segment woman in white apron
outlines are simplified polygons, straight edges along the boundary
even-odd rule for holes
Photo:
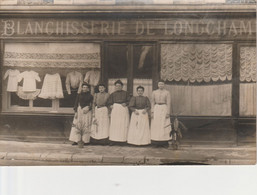
[[[107,142],[107,138],[109,137],[109,112],[107,106],[107,101],[109,97],[109,95],[105,90],[105,86],[104,84],[100,84],[98,85],[99,93],[95,93],[94,97],[93,106],[93,117],[91,129],[91,143],[94,143],[103,144]]]
[[[137,90],[138,96],[132,97],[129,104],[129,108],[132,112],[130,124],[128,134],[128,141],[126,141],[130,144],[137,145],[146,145],[150,144],[151,140],[150,136],[149,119],[149,113],[151,106],[149,99],[145,96],[143,96],[144,91],[144,87],[138,85]]]
[[[123,143],[127,141],[127,134],[129,126],[129,115],[128,106],[127,108],[130,99],[129,95],[127,91],[122,90],[123,86],[123,83],[119,80],[118,79],[115,83],[115,89],[116,91],[111,94],[108,100],[108,105],[110,106],[111,112],[110,128],[109,139],[112,145],[114,141],[115,142],[123,142]]]
[[[152,110],[151,115],[152,119],[151,124],[151,136],[152,144],[157,145],[163,145],[168,146],[168,141],[171,140],[170,134],[171,130],[170,119],[170,112],[171,102],[170,95],[169,91],[165,90],[165,86],[164,81],[162,81],[162,80],[158,82],[158,89],[152,92]]]
[[[83,84],[82,85],[82,90],[80,94],[78,94],[75,103],[74,108],[75,114],[71,131],[70,135],[69,140],[73,142],[72,146],[73,145],[77,145],[79,141],[83,141],[85,143],[89,143],[90,139],[90,135],[92,118],[92,114],[91,109],[92,107],[93,97],[90,93],[90,85],[89,85],[85,83]]]

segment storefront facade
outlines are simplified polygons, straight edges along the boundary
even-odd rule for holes
[[[99,82],[105,83],[108,87],[110,94],[114,89],[114,81],[119,78],[125,83],[124,88],[134,95],[137,86],[142,84],[145,88],[145,94],[151,99],[152,90],[156,89],[158,80],[163,79],[166,83],[166,88],[171,92],[171,120],[177,115],[184,122],[189,129],[184,138],[189,141],[222,141],[236,144],[241,129],[250,129],[251,137],[255,132],[256,100],[256,17],[255,10],[250,6],[243,10],[239,5],[231,9],[224,9],[221,5],[217,5],[214,10],[211,6],[208,11],[201,10],[184,6],[169,9],[162,6],[154,9],[146,6],[142,9],[131,6],[101,8],[92,6],[84,9],[62,7],[62,11],[55,9],[32,9],[11,11],[7,9],[1,12],[0,36],[1,42],[1,109],[2,124],[12,124],[13,120],[19,121],[24,120],[36,126],[51,121],[55,123],[66,123],[57,127],[70,129],[67,121],[71,120],[73,115],[73,103],[78,89],[72,89],[71,84],[67,79],[69,73],[76,71],[82,73],[82,78],[95,85]],[[49,88],[47,80],[55,80],[58,84],[54,93],[43,92],[43,88]],[[9,80],[19,73],[16,88],[8,84]]]

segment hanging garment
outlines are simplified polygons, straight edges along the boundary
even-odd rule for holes
[[[85,76],[84,81],[85,82],[91,85],[91,93],[93,96],[95,92],[95,88],[99,82],[100,78],[100,71],[96,70],[90,70],[92,71],[88,71]]]
[[[38,97],[46,99],[56,99],[65,97],[63,95],[63,93],[61,79],[59,73],[55,73],[57,74],[49,75],[51,74],[46,74],[44,80],[43,85],[41,91],[41,92]]]
[[[132,113],[132,114],[128,132],[128,143],[136,145],[146,145],[151,143],[150,139],[149,116],[148,112],[150,109],[150,102],[148,98],[143,96],[138,96],[136,97],[132,97],[129,104],[129,109],[134,112]],[[136,112],[138,112],[138,115],[135,113]]]
[[[84,113],[85,109],[89,108],[89,106],[87,106],[83,108],[79,105],[77,109],[77,114],[76,112],[77,117],[74,116],[73,122],[70,135],[69,140],[73,142],[77,142],[77,143],[81,140],[85,143],[89,143],[90,141],[90,133],[92,117],[92,113],[90,109],[86,114]]]
[[[20,74],[19,74],[18,78],[18,82],[20,82],[23,78],[23,91],[26,92],[31,92],[36,91],[36,81],[40,82],[41,80],[37,72],[33,71],[25,71]]]
[[[94,116],[91,131],[91,137],[98,140],[108,138],[109,136],[109,114],[107,106],[107,101],[109,97],[109,94],[105,92],[101,93],[101,92],[95,94],[94,99],[93,106],[93,110]]]
[[[66,83],[65,81],[66,87],[66,89],[69,95],[71,94],[71,88],[74,89],[78,88],[78,91],[76,92],[80,93],[81,92],[81,88],[83,81],[83,75],[79,72],[75,71],[71,71],[73,72],[68,73],[66,77]]]
[[[19,86],[18,87],[17,94],[21,99],[28,100],[35,100],[39,94],[41,90],[40,89],[36,89],[36,91],[32,92],[25,92],[23,91],[23,87]]]
[[[141,51],[139,62],[138,67],[138,69],[142,69],[144,65],[145,59],[147,55],[152,47],[153,46],[142,46]]]
[[[171,140],[170,133],[171,129],[170,122],[170,118],[167,118],[166,115],[171,113],[170,112],[170,101],[171,101],[170,97],[170,93],[166,90],[162,90],[158,89],[153,92],[152,99],[152,106],[153,118],[151,124],[151,140],[158,141],[166,141]]]
[[[7,91],[10,92],[16,92],[18,88],[17,89],[18,85],[18,76],[20,73],[20,71],[15,69],[16,70],[8,69],[5,74],[3,78],[5,80],[8,76]]]
[[[97,86],[98,82],[99,84],[100,76],[100,71],[96,70],[90,70],[92,71],[88,71],[85,76],[84,81],[85,82],[93,86]]]

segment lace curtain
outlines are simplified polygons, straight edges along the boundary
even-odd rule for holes
[[[100,45],[95,43],[7,43],[5,45],[4,62],[4,66],[13,67],[21,67],[44,68],[100,68]]]
[[[249,82],[253,81],[256,82],[256,47],[241,47],[240,50],[240,81],[245,81]]]
[[[228,80],[232,79],[232,44],[161,44],[161,77],[163,80],[174,81],[181,81],[200,82],[204,81],[206,82],[215,81],[222,80],[220,81]]]

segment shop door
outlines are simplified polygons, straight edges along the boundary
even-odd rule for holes
[[[104,76],[105,80],[108,85],[109,93],[112,93],[114,90],[114,82],[119,78],[124,84],[123,89],[128,91],[132,95],[136,95],[136,90],[137,86],[142,85],[145,89],[145,96],[151,97],[153,82],[154,75],[157,75],[155,70],[157,65],[156,60],[156,47],[154,43],[109,43],[105,45],[104,72]]]

